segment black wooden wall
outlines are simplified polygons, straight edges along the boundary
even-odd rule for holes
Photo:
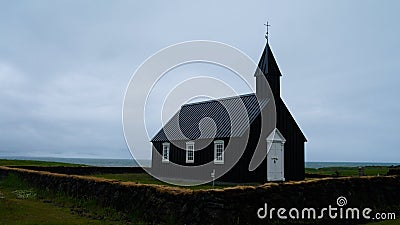
[[[302,180],[305,178],[305,174],[304,161],[305,163],[304,153],[305,149],[304,148],[305,142],[307,141],[294,119],[285,105],[281,98],[280,98],[275,101],[277,113],[277,127],[278,129],[286,139],[286,142],[284,146],[284,158],[285,178],[288,180]]]
[[[277,127],[286,139],[286,142],[284,146],[284,158],[285,180],[301,180],[305,178],[304,163],[304,143],[306,140],[289,111],[281,99],[276,100],[277,120]],[[267,182],[267,160],[264,159],[263,163],[254,171],[250,171],[248,170],[250,162],[252,158],[258,141],[260,137],[261,121],[261,116],[259,116],[252,124],[250,128],[249,140],[244,153],[237,164],[227,173],[219,179],[221,181],[243,183],[244,182]],[[201,144],[199,142],[207,141],[211,143],[205,148],[199,151],[195,151],[195,163],[186,163],[186,151],[170,143],[170,161],[180,165],[191,166],[196,166],[205,164],[214,160],[214,145],[213,140],[197,140],[197,145],[195,141],[195,148]],[[155,159],[153,158],[153,166],[160,166],[168,168],[168,164],[161,162],[161,158]],[[156,149],[162,155],[162,142],[153,142],[154,149]],[[219,140],[223,140],[226,147],[231,139],[229,138],[216,139]],[[185,141],[180,141],[178,145],[185,146]],[[264,137],[259,141],[265,141]],[[179,177],[178,170],[176,176]]]

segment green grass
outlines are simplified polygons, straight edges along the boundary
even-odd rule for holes
[[[125,174],[105,174],[89,175],[96,177],[116,180],[124,182],[132,182],[142,184],[153,184],[171,186],[177,186],[175,185],[169,184],[162,181],[156,179],[150,175],[146,173],[127,173]],[[178,187],[193,189],[206,189],[223,188],[235,186],[238,186],[239,184],[225,184],[217,183],[213,188],[213,186],[209,184],[205,184],[196,186],[180,186]],[[244,184],[246,185],[258,185],[256,184]],[[240,186],[243,186],[243,184],[240,184]]]
[[[165,183],[154,178],[150,175],[146,173],[127,173],[125,174],[103,174],[89,175],[92,176],[102,178],[110,179],[127,182],[141,183],[144,184],[155,184],[164,185]]]
[[[311,168],[307,168],[306,167],[305,172],[311,174],[319,174],[323,175],[336,176],[336,175],[341,176],[358,176],[358,167],[327,167],[325,168],[321,168],[317,169]],[[366,166],[368,167],[364,167],[364,174],[368,176],[386,175],[388,171],[388,167],[382,166]]]
[[[153,184],[173,186],[173,185],[165,183],[154,178],[150,175],[146,173],[138,173],[136,174],[105,174],[89,175],[92,176],[110,179],[127,182],[131,182],[143,184]],[[306,168],[306,173],[313,174],[317,174],[333,176],[337,175],[340,176],[358,176],[358,167],[329,167],[325,168],[316,169],[310,168]],[[388,171],[388,167],[380,166],[369,166],[364,168],[365,175],[370,176],[385,175]],[[239,184],[222,184],[217,182],[217,183],[213,188],[211,185],[207,184],[196,186],[189,186],[183,188],[196,189],[200,189],[223,188],[230,187],[239,185]],[[259,185],[259,183],[253,183],[251,184],[245,184],[246,185]],[[244,185],[240,184],[242,186]]]
[[[40,161],[30,160],[16,160],[0,159],[0,166],[84,166],[86,165],[76,164],[67,163],[57,162]]]
[[[0,200],[0,209],[1,215],[0,220],[0,224],[53,224],[51,225],[62,224],[116,224],[114,223],[110,223],[99,220],[91,219],[72,214],[68,208],[58,207],[54,206],[50,204],[47,204],[35,199],[18,199],[13,195],[10,192],[4,191],[5,198]]]
[[[110,208],[99,206],[96,201],[90,199],[86,200],[72,198],[61,193],[54,194],[43,190],[38,190],[31,187],[22,181],[15,174],[11,174],[4,178],[0,178],[0,224],[10,224],[14,225],[37,224],[65,225],[68,224],[93,224],[97,225],[109,224],[113,225],[122,224],[146,224]]]

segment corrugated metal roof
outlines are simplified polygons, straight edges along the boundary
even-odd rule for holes
[[[241,136],[260,113],[260,108],[262,109],[268,104],[269,100],[264,100],[259,103],[254,93],[243,95],[220,99],[193,103],[183,105],[181,108],[153,138],[151,141],[186,140],[190,139],[192,140],[200,138],[212,138],[235,137]]]

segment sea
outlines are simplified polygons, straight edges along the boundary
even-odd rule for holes
[[[114,167],[147,167],[151,166],[151,160],[145,159],[133,160],[135,159],[123,159],[85,158],[69,158],[47,157],[36,157],[14,156],[0,156],[0,159],[30,160],[44,161],[57,162],[80,164],[91,166]],[[400,165],[400,163],[376,162],[305,162],[305,168],[313,168],[336,167],[347,167],[384,166],[395,166]]]
[[[38,161],[57,162],[79,164],[91,166],[112,167],[147,167],[151,165],[151,160],[147,160],[121,159],[115,159],[93,158],[71,158],[49,157],[37,157],[15,156],[0,156],[0,159],[19,160],[34,160]]]

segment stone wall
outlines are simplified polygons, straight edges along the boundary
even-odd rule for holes
[[[387,175],[400,175],[400,166],[394,166],[390,167],[388,172]]]
[[[94,198],[102,205],[113,207],[119,210],[137,215],[150,223],[197,224],[271,224],[268,219],[260,220],[257,216],[257,210],[266,203],[271,207],[284,207],[288,209],[295,207],[301,209],[306,207],[321,208],[331,205],[337,208],[336,199],[340,196],[345,196],[348,201],[347,207],[382,209],[399,209],[400,205],[400,176],[395,176],[344,178],[325,178],[305,181],[278,183],[271,183],[259,186],[244,186],[221,189],[205,190],[193,190],[156,185],[137,184],[126,182],[118,182],[104,179],[83,177],[75,175],[67,175],[16,168],[0,167],[0,177],[13,172],[34,186],[56,192],[60,191],[77,198]],[[322,221],[322,224],[353,224],[358,222],[354,221],[347,222]]]

